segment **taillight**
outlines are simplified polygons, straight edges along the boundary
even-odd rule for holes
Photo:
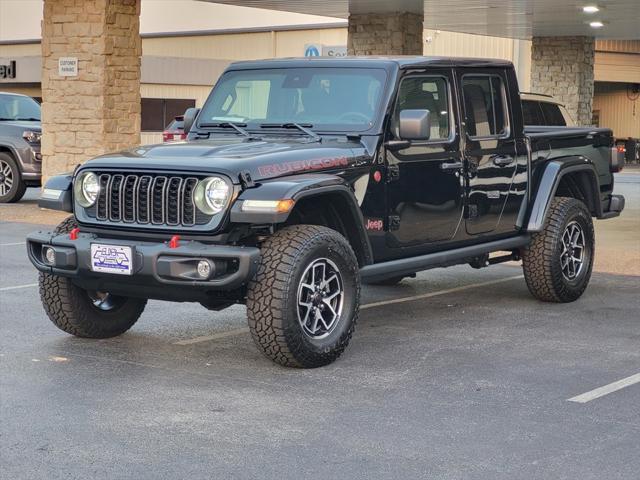
[[[613,173],[619,172],[623,169],[625,161],[625,157],[626,149],[624,146],[619,145],[610,149],[611,150],[610,171]]]
[[[162,133],[163,137],[163,142],[165,142],[172,141],[174,137],[173,133],[165,131]]]

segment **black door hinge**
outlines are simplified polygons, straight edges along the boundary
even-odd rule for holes
[[[392,231],[399,230],[400,226],[400,216],[394,215],[388,217],[389,230]]]
[[[395,181],[399,180],[400,175],[399,166],[397,165],[389,165],[387,169],[387,180],[386,178],[387,183],[395,182]]]
[[[241,171],[239,174],[239,179],[244,189],[251,188],[255,186],[255,182],[253,180],[249,171]]]

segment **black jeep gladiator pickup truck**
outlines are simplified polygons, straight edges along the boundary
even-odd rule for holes
[[[334,361],[348,345],[358,317],[361,282],[393,284],[424,269],[468,263],[477,268],[504,261],[522,260],[527,285],[534,296],[543,301],[570,302],[580,297],[589,283],[594,257],[593,217],[604,220],[621,214],[625,198],[613,194],[613,173],[621,167],[610,129],[538,127],[525,130],[516,76],[512,63],[494,60],[408,57],[398,58],[289,59],[233,63],[220,78],[202,109],[185,112],[186,142],[140,147],[88,161],[70,174],[51,178],[42,192],[41,206],[75,213],[53,231],[28,235],[28,255],[40,273],[40,292],[47,315],[62,330],[81,337],[102,338],[120,335],[136,322],[149,298],[196,302],[217,311],[235,303],[246,303],[250,330],[257,346],[273,361],[290,367],[318,367]]]

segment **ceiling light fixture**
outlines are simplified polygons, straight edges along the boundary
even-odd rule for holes
[[[602,28],[604,25],[605,24],[599,21],[594,21],[589,23],[590,27],[595,28]]]
[[[594,5],[583,6],[583,12],[588,14],[592,14],[596,13],[600,11],[599,7],[598,7]]]

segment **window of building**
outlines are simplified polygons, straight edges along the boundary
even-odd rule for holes
[[[399,116],[402,110],[417,109],[425,109],[430,111],[431,127],[430,141],[444,140],[450,138],[450,112],[448,88],[447,80],[443,77],[435,76],[431,77],[421,76],[419,77],[408,77],[402,80],[399,91],[394,120],[392,127],[396,136],[397,132]]]
[[[465,75],[462,80],[467,133],[471,137],[481,137],[503,136],[508,134],[508,118],[506,112],[506,95],[502,78],[496,75],[485,75],[481,76]]]
[[[141,130],[144,132],[160,132],[173,121],[176,116],[183,115],[186,109],[195,107],[195,100],[191,99],[170,99],[148,98],[142,98],[141,105]]]

